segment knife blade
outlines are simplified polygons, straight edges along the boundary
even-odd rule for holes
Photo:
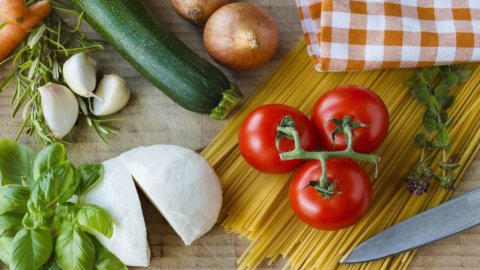
[[[370,261],[398,254],[430,243],[447,237],[470,228],[480,225],[480,187],[454,199],[419,214],[395,225],[376,235],[357,246],[353,250],[347,257],[340,260],[340,263],[354,263]]]

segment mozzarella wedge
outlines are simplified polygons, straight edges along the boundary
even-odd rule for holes
[[[179,146],[171,145],[155,145],[147,147],[141,147],[125,152],[120,156],[124,164],[138,185],[182,239],[187,246],[209,231],[217,221],[222,203],[222,192],[219,178],[205,159],[193,151]]]
[[[83,196],[82,202],[86,204],[94,204],[104,208],[111,214],[114,220],[114,231],[113,236],[109,239],[99,233],[95,233],[96,238],[126,265],[131,266],[148,266],[150,259],[150,252],[147,237],[146,228],[138,195],[130,173],[126,169],[121,159],[117,157],[103,162],[105,173],[104,179],[97,184],[93,189]]]

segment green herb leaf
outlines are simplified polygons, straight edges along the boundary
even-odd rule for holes
[[[431,66],[433,67],[429,67],[423,68],[420,74],[421,77],[423,81],[427,82],[429,84],[433,83],[433,82],[437,77],[439,73],[439,67],[437,66]]]
[[[424,104],[428,103],[430,94],[427,87],[423,86],[424,87],[416,88],[412,89],[411,94],[413,96],[417,98],[420,103]]]
[[[49,231],[40,229],[36,229],[32,230],[24,228],[17,233],[12,242],[12,252],[10,260],[10,265],[11,269],[22,269],[37,270],[48,261],[52,252],[53,244],[51,235]]]
[[[88,270],[93,269],[95,261],[95,247],[87,234],[80,230],[80,228],[72,224],[64,223],[58,232],[58,234],[55,246],[55,256],[57,264],[63,269],[82,269]]]
[[[426,129],[431,132],[436,131],[439,127],[436,120],[435,119],[427,118],[423,120],[423,125],[425,128]]]
[[[420,77],[420,76],[421,75],[417,74],[413,76],[406,81],[405,84],[407,86],[410,88],[419,88],[425,86],[425,84]]]
[[[434,94],[435,92],[435,98],[436,96],[438,100],[439,99],[446,97],[450,89],[451,88],[447,85],[443,84],[440,85],[435,88]]]
[[[447,110],[451,108],[453,105],[455,101],[455,96],[446,96],[439,101],[441,101],[441,105],[443,110]]]
[[[66,201],[70,200],[77,190],[80,183],[80,172],[76,168],[72,166],[73,172],[73,177],[72,181],[70,185],[63,195],[58,199],[58,202],[63,203],[68,202]]]
[[[435,138],[435,144],[440,147],[446,147],[450,144],[450,140],[448,134],[448,130],[447,132],[446,128],[442,127],[437,134]]]
[[[45,196],[38,184],[33,187],[33,188],[29,199],[27,203],[28,211],[36,216],[42,215],[46,208],[48,203],[47,202],[45,198]]]
[[[32,171],[33,161],[35,157],[35,152],[26,146],[7,139],[0,139],[0,170],[2,173],[3,178],[2,182],[5,186],[5,184],[17,184],[21,185],[24,182],[28,184],[33,184],[32,175]]]
[[[427,140],[427,139],[426,135],[421,133],[422,134],[417,134],[414,138],[414,143],[418,146],[422,147],[426,145],[425,144]]]
[[[30,190],[28,187],[17,185],[9,185],[5,186],[0,186],[0,215],[7,212],[16,213],[22,214],[27,212],[27,202],[30,195]]]
[[[441,110],[441,107],[436,97],[434,96],[430,96],[428,102],[430,110],[436,114]]]
[[[39,152],[35,158],[33,166],[33,177],[36,181],[43,172],[62,162],[67,160],[67,156],[66,153],[65,148],[62,144],[58,143],[54,143],[44,148]]]
[[[9,234],[14,235],[21,229],[22,225],[22,221],[23,215],[21,214],[10,213],[7,213],[0,215],[0,235],[2,235]]]
[[[79,166],[77,170],[79,171],[80,175],[80,180],[76,194],[80,196],[84,194],[93,188],[97,183],[103,179],[105,171],[104,168],[103,164],[85,164],[80,166]]]
[[[11,247],[13,240],[13,236],[0,236],[0,261],[4,263],[5,265],[9,265],[9,263],[11,255]]]
[[[439,165],[441,168],[447,171],[451,171],[455,170],[461,166],[460,164],[456,163],[452,163],[440,162]]]
[[[458,70],[457,73],[458,78],[459,82],[460,83],[464,83],[470,78],[472,71],[470,70],[466,70],[466,69],[464,70]]]
[[[451,72],[452,73],[448,73],[446,78],[445,79],[445,83],[448,87],[452,88],[456,86],[457,85],[459,81],[458,77],[455,73]]]
[[[449,118],[449,116],[447,112],[445,111],[441,111],[440,114],[440,119],[442,124],[446,124],[448,122]]]
[[[69,161],[65,161],[52,167],[43,172],[36,183],[43,193],[45,199],[47,203],[51,203],[56,201],[67,191],[71,184],[73,180],[74,175],[72,166]]]
[[[96,231],[102,234],[110,239],[113,234],[114,229],[113,224],[113,220],[110,214],[104,209],[95,205],[84,205],[79,209],[77,217],[77,223],[84,231],[92,233]]]
[[[44,265],[43,266],[41,269],[42,270],[62,270],[57,264],[54,258],[54,256],[51,256],[49,261]]]
[[[98,241],[95,236],[91,235],[89,235],[91,240],[95,247],[96,256],[95,261],[95,265],[94,269],[97,270],[109,270],[113,269],[118,270],[127,270],[128,268],[113,254]]]
[[[33,48],[38,42],[42,37],[46,29],[46,25],[45,24],[41,24],[37,29],[28,36],[28,39],[27,43],[30,48]]]

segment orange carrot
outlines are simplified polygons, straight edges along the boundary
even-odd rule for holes
[[[14,24],[19,23],[23,20],[24,14],[26,10],[25,1],[23,0],[0,0],[0,19],[7,23]]]
[[[50,14],[52,8],[50,3],[48,0],[44,0],[36,3],[31,6],[26,10],[25,15],[23,21],[19,24],[6,24],[0,31],[0,61],[6,58],[20,43],[27,36],[27,32],[31,30],[43,20],[47,16]]]

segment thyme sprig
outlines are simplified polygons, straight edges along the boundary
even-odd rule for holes
[[[50,0],[54,10],[42,23],[29,33],[28,38],[20,44],[18,48],[6,59],[0,63],[0,67],[11,62],[12,70],[0,84],[0,93],[10,85],[14,85],[15,90],[11,103],[13,110],[12,115],[14,119],[22,109],[23,121],[18,130],[17,140],[25,130],[28,135],[36,138],[38,144],[45,145],[57,142],[65,142],[53,135],[44,121],[43,112],[38,88],[50,82],[66,85],[62,78],[62,65],[68,57],[76,53],[97,51],[104,48],[99,41],[89,38],[79,30],[83,21],[83,14],[76,11],[70,7],[68,3],[62,0]],[[99,119],[87,110],[81,110],[82,114],[88,125],[96,131],[102,140],[108,142],[108,136],[116,133],[116,129],[112,124],[112,120]],[[89,101],[83,98],[79,101],[80,107]],[[40,0],[31,0],[26,3],[31,4]]]
[[[453,185],[456,177],[455,170],[461,166],[455,162],[453,156],[448,154],[452,144],[452,140],[448,133],[448,128],[450,128],[454,120],[447,111],[453,106],[456,97],[450,93],[458,85],[467,81],[472,71],[453,65],[452,66],[430,67],[419,70],[413,77],[406,81],[406,85],[411,88],[411,95],[415,97],[418,101],[426,106],[426,110],[423,117],[423,131],[415,136],[413,140],[416,145],[421,148],[421,155],[419,160],[415,163],[406,179],[408,186],[409,192],[420,195],[427,192],[430,185],[431,179],[436,180],[442,188],[453,189]],[[441,153],[441,159],[438,163],[438,167],[433,167],[433,156],[440,151]]]

